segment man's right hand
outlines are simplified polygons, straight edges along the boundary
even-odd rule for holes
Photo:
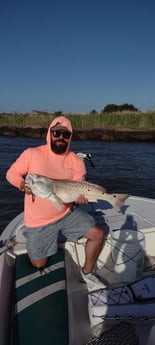
[[[32,193],[31,189],[26,186],[24,181],[22,181],[20,185],[20,190],[24,192],[29,195],[33,194]]]

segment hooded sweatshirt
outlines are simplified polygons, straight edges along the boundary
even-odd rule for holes
[[[16,187],[20,189],[20,185],[24,178],[28,174],[39,174],[51,178],[56,179],[79,180],[83,180],[86,173],[85,165],[81,159],[74,153],[70,151],[69,146],[70,148],[71,136],[68,142],[68,146],[66,152],[63,154],[56,154],[52,151],[51,146],[51,138],[50,129],[58,123],[65,127],[72,133],[72,127],[70,121],[64,117],[61,116],[54,119],[50,125],[47,134],[46,139],[47,143],[43,145],[33,148],[29,148],[24,151],[19,157],[11,166],[7,172],[6,177],[9,182]],[[49,200],[42,199],[36,196],[33,202],[32,195],[25,194],[24,203],[24,224],[28,227],[36,227],[40,226],[45,225],[58,220],[67,214],[71,208],[73,204],[63,204],[61,211],[55,207]]]

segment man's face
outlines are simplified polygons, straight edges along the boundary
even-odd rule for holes
[[[66,152],[68,145],[68,144],[71,134],[67,129],[65,130],[52,130],[51,128],[51,148],[54,153],[58,154],[62,154]]]

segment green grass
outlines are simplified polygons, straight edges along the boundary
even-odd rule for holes
[[[137,129],[146,130],[150,129],[155,128],[155,111],[149,111],[145,113],[138,112],[108,113],[98,113],[92,114],[94,113],[82,114],[69,114],[65,115],[71,122],[74,129],[81,129],[86,130],[84,129],[107,128],[122,128]],[[4,125],[15,126],[39,126],[47,128],[51,122],[57,115],[49,114],[6,114],[0,113],[0,126],[6,126]]]

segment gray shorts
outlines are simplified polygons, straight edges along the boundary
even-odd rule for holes
[[[34,227],[35,228],[25,227],[24,229],[24,233],[26,237],[27,241],[27,250],[31,259],[36,260],[47,257],[51,256],[57,252],[58,246],[59,236],[62,235],[68,240],[72,241],[76,241],[82,237],[96,224],[96,220],[90,215],[81,209],[76,206],[73,210],[69,212],[66,216],[57,221],[44,226]]]

